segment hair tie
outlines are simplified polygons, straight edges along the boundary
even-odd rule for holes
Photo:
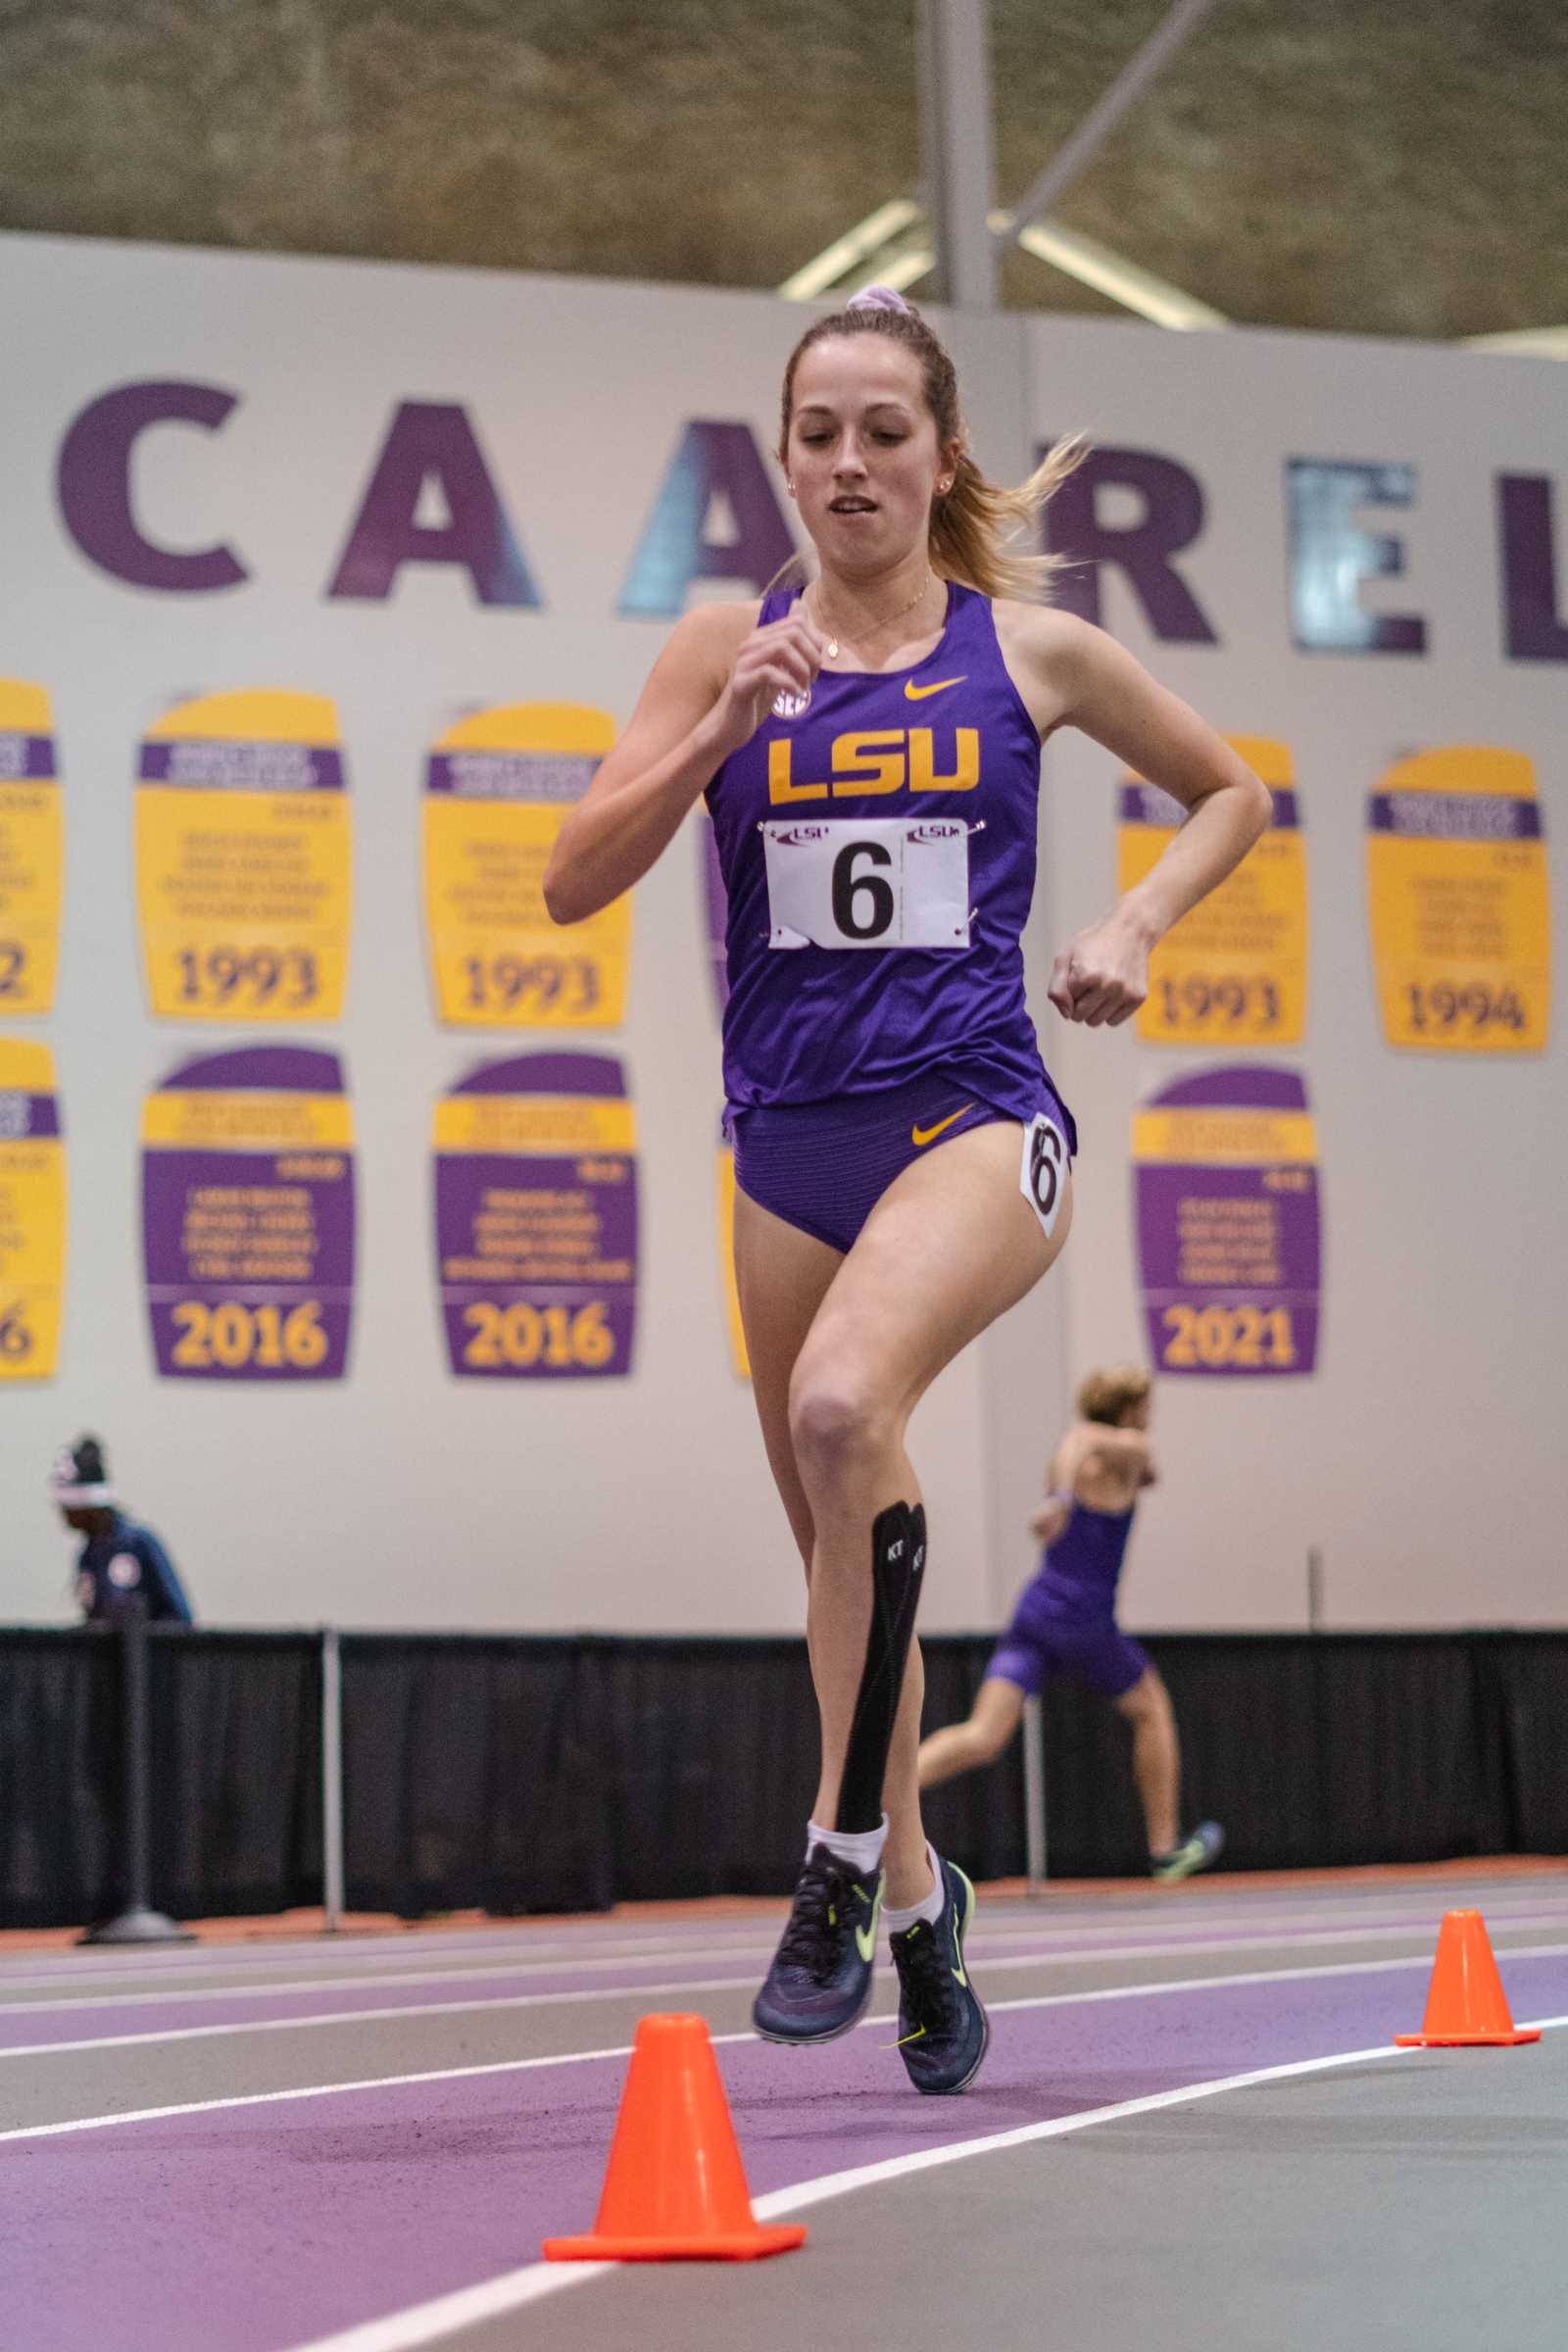
[[[847,312],[865,310],[890,311],[913,316],[911,307],[896,289],[888,285],[879,283],[865,287],[851,296],[845,306]]]

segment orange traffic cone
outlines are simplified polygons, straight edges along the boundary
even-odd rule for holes
[[[1400,2047],[1503,2046],[1539,2041],[1540,2029],[1515,2029],[1481,1912],[1474,1910],[1450,1910],[1443,1918],[1422,2033],[1395,2036]]]
[[[749,2260],[797,2248],[807,2237],[805,2226],[760,2227],[755,2220],[740,2153],[706,2022],[696,2015],[652,2015],[639,2023],[594,2230],[585,2236],[545,2240],[545,2259],[617,2261],[702,2259]]]

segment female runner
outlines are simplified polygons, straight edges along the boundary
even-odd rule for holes
[[[723,1074],[736,1152],[735,1266],[763,1443],[808,1578],[808,1642],[820,1721],[821,1772],[790,1920],[753,2014],[764,2036],[805,2043],[846,2032],[867,2003],[883,1902],[901,1987],[901,2054],[919,2090],[962,2090],[985,2057],[988,2024],[962,1960],[974,1890],[925,1840],[916,1780],[923,1676],[910,1637],[925,1556],[925,1516],[903,1438],[913,1407],[944,1366],[1045,1275],[1068,1237],[1074,1128],[1043,1066],[1025,1002],[1020,939],[1034,885],[1041,741],[1058,725],[1075,724],[1190,810],[1153,871],[1055,957],[1049,995],[1062,1016],[1095,1027],[1126,1021],[1145,998],[1150,948],[1243,858],[1269,819],[1267,789],[1197,715],[1098,628],[1037,602],[1052,560],[1008,552],[1074,460],[1059,451],[1017,492],[988,484],[967,451],[953,363],[921,316],[880,287],[808,328],[785,368],[780,460],[818,563],[809,585],[690,611],[673,630],[621,739],[562,829],[544,884],[557,922],[583,920],[639,881],[706,793],[729,896]]]
[[[1116,1620],[1117,1586],[1140,1492],[1157,1479],[1150,1434],[1153,1384],[1147,1369],[1126,1364],[1096,1371],[1079,1388],[1077,1417],[1051,1457],[1046,1500],[1029,1525],[1042,1545],[1041,1560],[989,1665],[967,1721],[936,1731],[922,1742],[917,1760],[922,1789],[1001,1756],[1022,1720],[1024,1704],[1054,1673],[1074,1676],[1108,1697],[1131,1727],[1133,1773],[1144,1810],[1152,1877],[1170,1884],[1208,1867],[1224,1848],[1223,1829],[1203,1821],[1185,1838],[1179,1833],[1181,1750],[1172,1704],[1163,1680],[1140,1643],[1123,1634]]]

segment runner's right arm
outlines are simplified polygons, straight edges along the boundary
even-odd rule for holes
[[[585,796],[568,813],[555,845],[542,886],[548,910],[557,923],[579,922],[612,903],[649,871],[726,757],[750,739],[779,692],[807,692],[821,662],[821,640],[799,613],[759,630],[747,606],[697,607],[680,620],[651,673],[625,734],[600,764]]]

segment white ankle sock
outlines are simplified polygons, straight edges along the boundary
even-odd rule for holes
[[[932,1890],[918,1903],[905,1909],[883,1904],[882,1919],[890,1934],[905,1933],[920,1919],[934,1926],[941,1917],[945,1898],[940,1859],[928,1841],[926,1850],[933,1877]]]
[[[837,1859],[862,1871],[872,1871],[878,1867],[887,1838],[888,1823],[885,1814],[877,1830],[861,1833],[848,1833],[826,1829],[812,1821],[808,1824],[807,1851],[808,1856],[813,1846],[824,1845]]]

